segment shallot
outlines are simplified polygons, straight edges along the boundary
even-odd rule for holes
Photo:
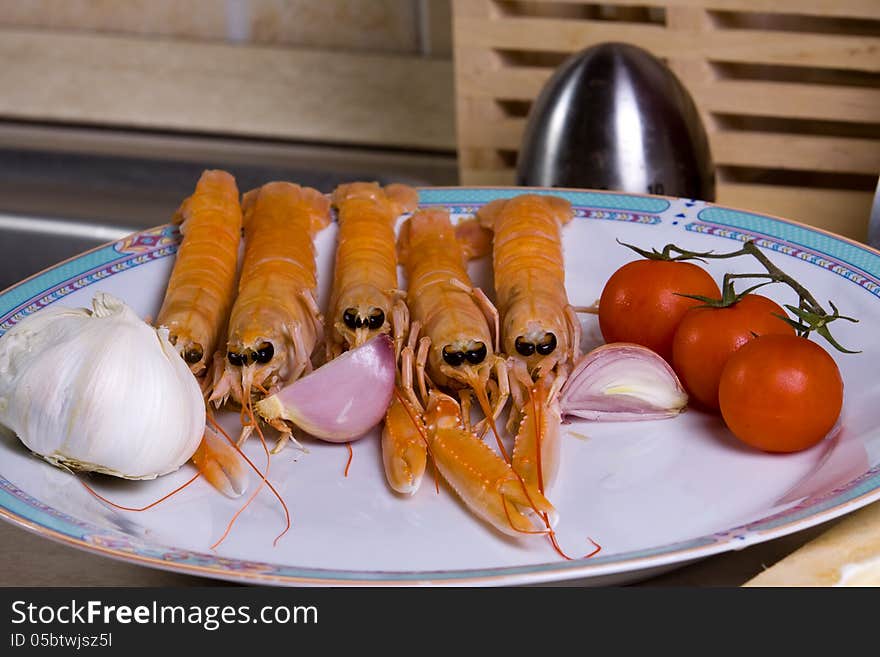
[[[560,393],[560,405],[563,418],[573,417],[590,420],[614,421],[652,420],[672,417],[680,413],[687,403],[688,397],[675,373],[665,360],[648,348],[629,343],[613,343],[599,347],[584,355],[575,366]]]
[[[350,350],[256,404],[256,410],[264,419],[271,421],[279,418],[288,421],[312,436],[330,442],[347,442],[363,436],[383,419],[392,398],[396,374],[394,348],[391,340],[386,334],[381,334]]]

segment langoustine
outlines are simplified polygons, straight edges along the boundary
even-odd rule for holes
[[[222,337],[234,298],[242,221],[238,190],[234,177],[224,171],[210,170],[203,173],[193,194],[182,202],[172,221],[179,225],[182,239],[163,302],[156,320],[156,325],[168,327],[170,339],[196,376],[202,375],[206,370]]]
[[[339,354],[342,350],[358,346],[380,333],[391,333],[399,352],[405,337],[409,321],[408,310],[398,283],[394,225],[400,215],[415,210],[418,203],[418,194],[415,189],[401,184],[392,184],[382,188],[377,183],[355,182],[338,186],[332,196],[332,202],[337,211],[338,230],[333,283],[329,303],[326,340],[329,360]]]
[[[200,382],[203,393],[209,396],[211,388],[210,370],[223,335],[235,292],[242,222],[242,216],[237,185],[233,176],[222,170],[206,170],[201,176],[192,195],[183,201],[172,221],[180,226],[182,240],[155,325],[168,328],[170,340]],[[214,487],[230,496],[240,495],[246,487],[246,473],[238,453],[208,429],[192,459],[197,468]],[[210,407],[205,405],[209,420],[213,420]]]
[[[410,417],[412,428],[404,435],[411,443],[415,433],[421,436],[438,471],[474,513],[506,534],[544,534],[549,533],[556,511],[538,489],[522,479],[512,468],[499,437],[498,442],[503,458],[481,441],[469,424],[467,402],[461,405],[440,388],[456,392],[464,402],[474,392],[490,424],[503,407],[507,397],[507,376],[503,359],[497,356],[490,323],[496,320],[489,301],[472,284],[465,268],[465,257],[446,210],[430,209],[417,212],[402,227],[398,243],[401,261],[407,274],[410,311],[413,319],[412,332],[401,358],[402,386],[396,400],[401,418]],[[498,378],[490,385],[492,373]]]
[[[415,189],[395,183],[384,188],[374,183],[357,182],[339,186],[332,196],[339,225],[333,283],[327,319],[327,358],[333,358],[342,350],[356,347],[378,334],[385,333],[392,335],[397,359],[409,329],[409,313],[403,292],[399,291],[397,250],[395,243],[395,223],[400,215],[416,210],[419,196]],[[425,470],[427,459],[426,444],[415,431],[410,418],[397,395],[393,397],[386,414],[381,437],[381,446],[386,477],[393,490],[404,494],[413,494],[418,488]]]
[[[507,378],[503,360],[497,356],[498,322],[497,311],[482,291],[474,287],[467,272],[465,257],[446,209],[421,209],[402,225],[398,240],[398,254],[406,272],[409,307],[414,326],[418,326],[421,336],[415,358],[418,385],[423,396],[427,394],[423,383],[429,380],[436,386],[458,391],[466,408],[471,391],[475,394],[485,414],[497,417],[507,400]],[[490,402],[488,393],[492,373],[496,374],[495,399]]]
[[[316,190],[285,182],[271,182],[245,194],[242,201],[245,248],[237,296],[231,310],[224,359],[215,360],[213,390],[210,400],[219,406],[230,400],[240,405],[247,416],[239,442],[246,438],[257,422],[252,410],[253,399],[279,389],[312,369],[312,354],[322,338],[323,321],[316,301],[317,276],[316,272],[314,235],[331,221],[329,199]],[[269,423],[282,434],[274,450],[278,451],[292,436],[292,429],[280,419]]]
[[[482,226],[492,231],[492,252],[496,299],[501,317],[501,344],[509,359],[510,387],[513,401],[508,428],[516,432],[512,461],[513,468],[529,483],[545,493],[558,470],[561,415],[558,400],[558,393],[580,352],[580,324],[565,291],[561,227],[573,218],[570,202],[555,196],[525,194],[511,198],[492,201],[478,211],[477,216]]]

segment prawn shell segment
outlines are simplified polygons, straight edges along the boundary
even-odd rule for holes
[[[408,303],[412,320],[420,322],[422,335],[430,337],[431,345],[427,360],[427,372],[433,383],[443,387],[462,387],[468,385],[476,378],[487,378],[487,366],[493,353],[491,332],[484,313],[475,302],[471,294],[451,282],[457,281],[467,288],[474,287],[465,267],[465,259],[446,210],[432,208],[418,211],[401,227],[398,252],[406,273]],[[444,347],[459,354],[473,349],[481,344],[486,348],[486,358],[477,366],[465,364],[458,368],[450,366],[443,356]]]
[[[192,195],[185,200],[175,214],[173,222],[181,225],[180,230],[183,238],[155,325],[168,327],[170,338],[196,375],[203,374],[218,345],[221,341],[235,293],[236,278],[242,222],[242,213],[239,201],[239,193],[234,177],[225,171],[209,170],[202,174]]]
[[[565,288],[561,225],[572,219],[571,204],[559,197],[525,194],[506,200],[492,201],[477,213],[482,225],[493,230],[493,264],[497,306],[501,317],[501,338],[502,350],[513,357],[525,359],[530,371],[545,356],[553,352],[564,354],[570,352],[572,338],[566,313],[569,304]]]
[[[282,383],[291,369],[299,369],[310,356],[320,338],[321,326],[313,304],[317,283],[314,234],[329,223],[329,200],[316,190],[284,182],[272,182],[247,193],[243,198],[245,247],[238,293],[230,316],[227,353],[241,355],[266,351],[266,344],[271,345],[271,366],[257,378],[262,379],[270,374],[278,374]]]

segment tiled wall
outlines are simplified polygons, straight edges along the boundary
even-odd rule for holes
[[[293,46],[362,52],[381,52],[449,58],[451,49],[451,19],[450,0],[2,0],[0,11],[0,27],[17,27],[127,34],[201,40],[220,40],[269,45]]]

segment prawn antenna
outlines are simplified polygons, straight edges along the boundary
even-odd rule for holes
[[[90,494],[114,508],[121,510],[135,512],[142,512],[154,507],[178,493],[188,486],[202,475],[198,471],[192,478],[157,500],[143,507],[129,507],[117,504],[106,498],[98,493],[93,489],[82,479],[77,478],[83,486]]]
[[[267,469],[265,474],[258,468],[236,443],[216,421],[213,417],[209,417],[211,424],[227,441],[239,454],[246,462],[261,478],[261,484],[248,500],[236,513],[230,521],[224,533],[219,540],[212,545],[210,549],[215,549],[219,544],[223,542],[228,535],[235,521],[261,490],[263,484],[267,485],[274,495],[279,501],[284,509],[286,520],[286,529],[274,540],[273,545],[288,531],[291,525],[289,512],[288,508],[281,495],[268,479],[268,454],[267,457]],[[258,434],[262,438],[262,433],[257,426]],[[263,440],[264,448],[267,448]]]
[[[482,411],[493,432],[499,449],[505,461],[509,464],[511,460],[509,455],[501,440],[488,397],[484,387],[471,385],[474,391]]]
[[[349,455],[344,471],[344,477],[348,478],[350,467],[352,463],[353,457],[353,450],[350,442],[346,443]]]

